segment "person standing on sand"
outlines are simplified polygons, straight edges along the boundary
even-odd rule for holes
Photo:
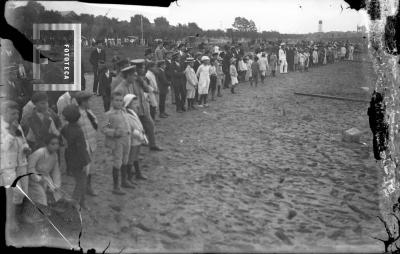
[[[168,89],[170,86],[170,82],[167,78],[165,70],[166,70],[166,64],[165,60],[161,60],[157,62],[158,71],[157,74],[158,85],[159,87],[159,117],[162,118],[166,118],[169,116],[165,111],[165,106],[166,98],[168,93]]]
[[[286,51],[284,45],[284,43],[282,43],[279,50],[279,56],[280,68],[280,72],[281,74],[285,73],[286,75],[287,71],[287,62]]]
[[[268,58],[265,52],[262,52],[261,57],[258,61],[259,63],[260,72],[261,76],[261,81],[263,85],[266,77],[267,71],[269,69],[269,65]]]
[[[272,52],[270,55],[270,63],[271,73],[272,77],[275,77],[276,75],[276,71],[278,67],[278,58],[275,52]]]
[[[258,84],[258,80],[260,69],[259,64],[259,60],[257,56],[256,57],[255,55],[254,60],[251,65],[251,71],[252,73],[250,81],[250,85],[252,86],[254,81],[254,83],[257,88]]]
[[[238,74],[236,68],[236,59],[234,58],[231,59],[230,71],[231,89],[231,93],[234,94],[235,94],[235,92],[234,90],[236,86],[239,82],[238,81]]]
[[[209,91],[210,81],[210,58],[207,56],[203,56],[201,59],[202,63],[199,67],[196,73],[196,75],[199,81],[198,82],[198,91],[200,98],[199,107],[208,107],[207,100],[207,96]]]
[[[194,59],[192,58],[187,58],[185,62],[187,63],[187,66],[185,70],[186,82],[187,96],[188,106],[188,110],[191,110],[196,109],[194,106],[195,96],[195,92],[197,88],[198,84],[198,80],[195,72],[193,68],[194,64]]]
[[[217,97],[222,97],[221,90],[224,77],[224,75],[222,67],[222,60],[224,60],[220,57],[218,57],[217,60],[216,73],[217,71]]]
[[[116,91],[112,93],[111,109],[105,115],[105,124],[102,129],[105,136],[105,146],[111,150],[113,165],[112,173],[113,177],[113,189],[112,193],[116,195],[125,195],[125,192],[122,191],[120,187],[120,171],[121,173],[121,178],[126,178],[129,155],[131,144],[130,136],[132,132],[127,113],[123,106],[123,93]]]
[[[134,94],[127,94],[124,98],[124,107],[127,113],[130,126],[132,128],[131,139],[131,144],[128,161],[127,168],[126,177],[124,174],[121,179],[121,186],[126,188],[130,188],[134,187],[133,177],[134,175],[136,180],[146,180],[147,178],[141,172],[139,166],[139,160],[140,146],[143,144],[147,144],[148,142],[144,129],[139,117],[137,115],[134,110],[136,102],[135,103],[136,97]],[[132,170],[133,165],[135,172],[134,174]]]
[[[97,137],[98,121],[95,115],[90,108],[90,99],[92,96],[92,94],[86,91],[82,91],[77,94],[76,99],[78,103],[79,107],[80,119],[79,117],[78,124],[84,133],[84,137],[87,145],[87,150],[91,161],[94,161],[94,154],[97,148]],[[85,167],[85,169],[87,176],[87,186],[86,193],[92,196],[97,196],[97,194],[92,187],[92,175],[93,169],[90,163]]]
[[[89,61],[91,63],[94,75],[93,88],[93,93],[96,95],[98,95],[98,81],[99,71],[98,69],[100,61],[106,62],[106,57],[105,50],[103,50],[102,45],[102,44],[99,40],[96,44],[96,48],[92,51],[90,56]]]
[[[61,135],[64,137],[67,142],[68,147],[65,153],[65,159],[68,167],[71,171],[75,181],[75,186],[72,197],[83,209],[88,209],[85,202],[85,195],[87,191],[87,173],[85,169],[89,164],[91,160],[88,152],[85,138],[82,130],[78,123],[80,117],[79,108],[75,105],[68,105],[63,111],[62,113],[68,124],[65,125],[61,131]]]

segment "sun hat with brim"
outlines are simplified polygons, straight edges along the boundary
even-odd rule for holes
[[[71,104],[69,105],[68,105],[63,109],[62,114],[68,122],[72,122],[73,123],[78,121],[81,115],[79,111],[79,109],[77,105]]]
[[[194,62],[194,58],[190,57],[186,58],[185,62]]]
[[[132,101],[133,100],[138,97],[135,96],[137,95],[132,94],[129,94],[125,95],[123,99],[124,103],[124,107],[127,107]]]
[[[147,61],[144,59],[134,59],[130,61],[130,64],[135,65],[140,65],[145,63]]]
[[[132,66],[128,66],[120,70],[121,73],[126,73],[136,70],[136,66],[134,65],[130,65]]]
[[[207,56],[203,56],[202,58],[201,56],[201,61],[206,61],[211,59]]]

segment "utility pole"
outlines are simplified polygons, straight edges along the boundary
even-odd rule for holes
[[[144,39],[143,36],[144,38],[143,33],[143,18],[142,20],[143,16],[141,14],[140,18],[141,16],[141,37],[142,45],[144,45]]]

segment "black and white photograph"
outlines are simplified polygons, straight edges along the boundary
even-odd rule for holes
[[[400,70],[398,48],[399,0],[364,0],[354,8],[354,1],[336,0],[181,0],[173,2],[168,7],[74,1],[10,1],[4,3],[4,19],[21,40],[1,33],[1,147],[0,184],[6,192],[5,236],[7,245],[17,247],[51,247],[108,253],[166,252],[171,253],[214,252],[357,252],[394,253],[400,251],[400,132]]]

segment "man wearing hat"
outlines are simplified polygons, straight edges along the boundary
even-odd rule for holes
[[[105,52],[102,47],[101,41],[97,41],[96,46],[96,48],[92,51],[90,56],[89,61],[91,63],[93,72],[94,74],[93,93],[97,95],[98,93],[98,75],[99,77],[98,69],[100,61],[103,61],[104,64],[106,60],[106,56]]]
[[[149,144],[150,150],[155,151],[162,151],[163,149],[159,147],[156,143],[155,134],[155,126],[150,114],[150,106],[145,94],[151,92],[151,89],[145,80],[145,65],[144,67],[145,59],[136,59],[131,61],[131,65],[132,64],[136,67],[136,71],[137,75],[134,76],[133,89],[133,94],[137,95],[138,101],[138,105],[135,111],[139,117],[142,123],[146,133],[149,139]]]
[[[111,92],[115,90],[115,89],[123,80],[122,74],[121,71],[123,69],[126,67],[130,66],[129,63],[130,62],[126,59],[121,59],[120,61],[116,62],[115,67],[116,67],[115,72],[114,71],[111,75],[114,77],[111,83]]]
[[[117,85],[113,91],[118,91],[123,94],[124,97],[127,94],[134,94],[133,85],[136,74],[136,67],[135,65],[131,65],[124,68],[120,70],[121,76],[120,83]]]
[[[90,92],[85,91],[81,91],[76,95],[76,99],[79,107],[79,111],[81,116],[79,119],[78,124],[81,128],[84,134],[85,139],[87,146],[88,154],[92,162],[93,160],[94,154],[97,148],[97,136],[98,122],[95,114],[91,111],[90,106],[90,99],[92,95]],[[87,180],[87,194],[94,196],[98,195],[94,191],[91,184],[92,175],[91,172],[91,164],[88,164],[85,169],[88,177]]]
[[[185,108],[186,93],[185,76],[183,67],[181,63],[180,62],[179,52],[177,52],[172,55],[172,65],[171,63],[172,78],[175,95],[176,107],[176,111],[179,113],[186,111]]]
[[[160,60],[158,61],[157,62],[157,66],[158,70],[157,74],[159,90],[159,116],[160,118],[164,118],[168,117],[168,115],[165,111],[165,104],[166,98],[170,84],[170,82],[167,77],[165,72],[166,68],[166,61],[164,60]]]

